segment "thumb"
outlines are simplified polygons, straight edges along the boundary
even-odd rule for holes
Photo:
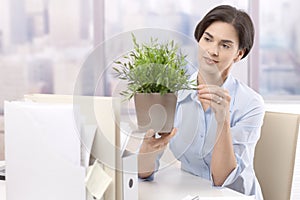
[[[147,131],[144,137],[145,138],[150,138],[155,136],[155,131],[152,129],[151,129]]]

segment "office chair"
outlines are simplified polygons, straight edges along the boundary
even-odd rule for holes
[[[300,116],[296,114],[292,114],[272,112],[266,112],[263,125],[261,131],[261,136],[258,142],[255,150],[254,165],[255,172],[262,189],[263,195],[265,200],[290,200],[291,192],[293,176],[296,150],[298,134],[299,130]]]

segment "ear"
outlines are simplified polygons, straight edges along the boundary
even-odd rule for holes
[[[240,61],[243,56],[245,52],[245,49],[241,49],[243,50],[238,50],[236,57],[235,56],[234,61],[235,63],[239,61],[239,59]]]

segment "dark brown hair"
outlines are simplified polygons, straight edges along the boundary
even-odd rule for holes
[[[232,24],[235,29],[237,32],[239,40],[239,48],[240,50],[244,49],[246,51],[245,52],[242,58],[246,57],[250,51],[253,45],[254,37],[254,27],[251,19],[249,15],[245,12],[228,5],[222,5],[214,8],[206,14],[202,20],[200,21],[196,27],[194,34],[195,39],[196,39],[198,43],[203,34],[206,29],[213,23],[217,21],[219,21],[227,23]]]

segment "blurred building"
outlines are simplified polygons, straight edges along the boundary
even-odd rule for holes
[[[89,35],[90,8],[90,4],[83,0],[63,0],[65,1],[57,0],[52,0],[48,2],[49,22],[49,37],[50,43],[56,46],[71,46],[77,43],[83,39],[88,39]],[[69,9],[62,9],[67,8]]]
[[[66,0],[62,1],[58,0],[0,0],[0,88],[0,112],[2,112],[4,100],[11,100],[21,98],[24,94],[31,93],[48,93],[73,94],[76,79],[83,61],[86,57],[88,52],[92,49],[92,0]]]

